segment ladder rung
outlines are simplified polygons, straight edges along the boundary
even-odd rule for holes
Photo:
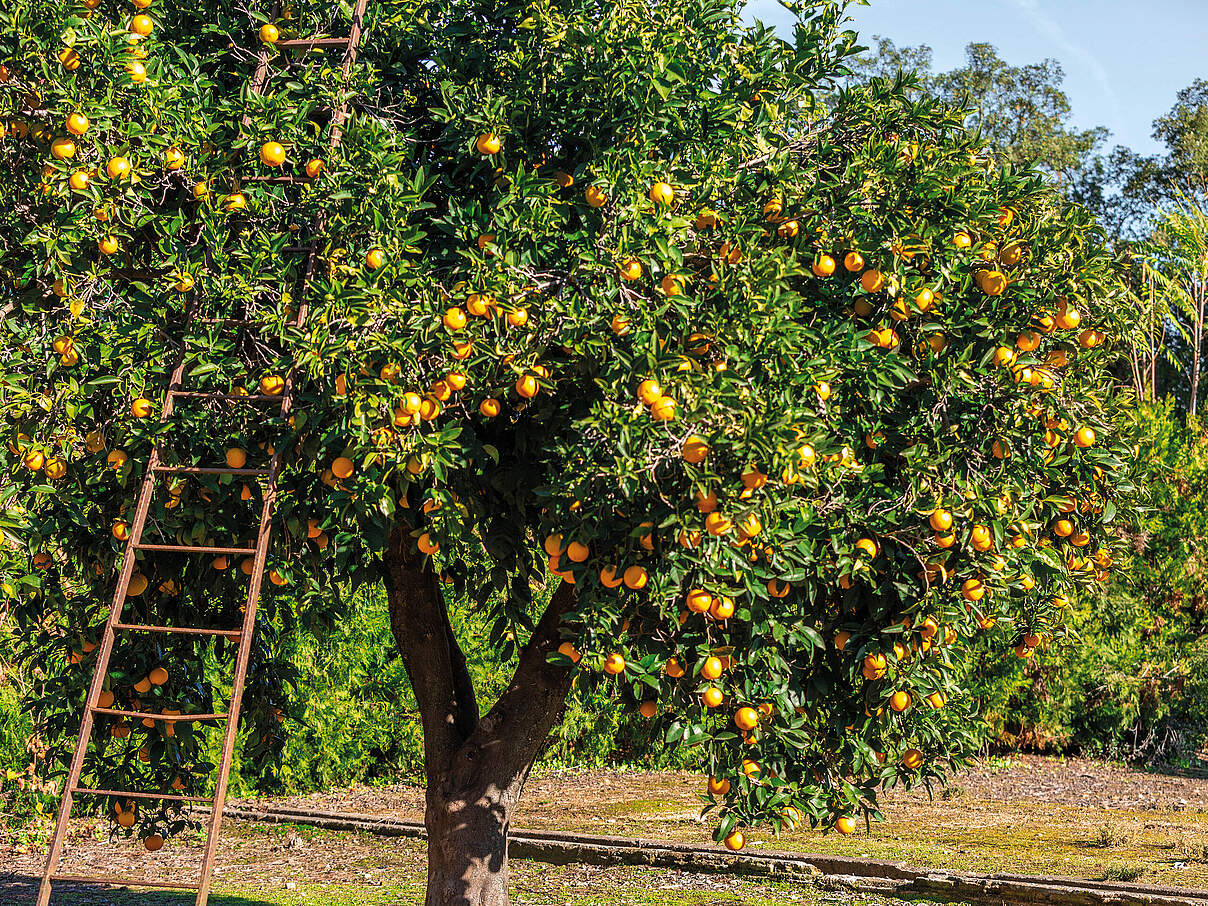
[[[226,719],[228,715],[224,713],[210,714],[181,714],[177,715],[158,712],[142,712],[130,711],[108,708],[94,707],[90,709],[95,713],[126,717],[159,720],[167,722],[180,722],[218,720]]]
[[[246,394],[200,391],[168,390],[169,395],[177,397],[225,401],[234,400],[253,402],[273,401],[280,402],[283,394],[272,395],[266,394]]]
[[[209,474],[243,476],[267,475],[271,471],[267,468],[235,469],[228,467],[165,466],[158,464],[154,471],[162,473],[189,474]]]
[[[294,39],[277,41],[273,46],[283,49],[348,46],[350,39],[346,37],[330,37],[326,38]]]
[[[171,794],[157,793],[149,793],[129,791],[118,791],[77,787],[70,792],[82,794],[133,798],[155,800],[182,802],[196,802],[201,803],[214,801],[211,797],[194,797]]]
[[[255,548],[239,547],[230,547],[187,545],[155,544],[138,543],[132,546],[137,550],[225,555],[255,554]]]
[[[242,636],[242,630],[230,630],[182,627],[158,626],[143,624],[118,623],[114,625],[114,630],[138,631],[145,632],[190,635],[221,636],[231,638],[238,638]]]
[[[188,890],[198,890],[201,884],[185,882],[144,880],[113,876],[83,876],[75,875],[55,874],[50,876],[50,880],[57,882],[70,883],[97,884],[131,887],[143,887]]]

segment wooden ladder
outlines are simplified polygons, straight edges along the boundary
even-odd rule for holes
[[[91,682],[35,906],[49,906],[53,883],[115,884],[130,887],[196,890],[196,906],[206,906],[209,897],[260,594],[267,560],[279,476],[283,463],[283,449],[274,450],[268,468],[201,467],[164,465],[164,441],[154,446],[140,485],[136,507],[111,608],[98,649],[96,668]],[[138,880],[113,876],[86,876],[57,873],[76,794],[122,797],[167,802],[210,804],[206,844],[199,878],[194,882]],[[86,788],[78,785],[97,715],[166,722],[226,721],[219,768],[212,798]],[[222,637],[238,641],[230,698],[226,713],[171,714],[100,707],[99,702],[118,632]],[[126,623],[121,619],[139,551],[221,555],[252,555],[253,563],[240,629],[219,629]],[[263,503],[253,548],[142,543],[142,537],[157,481],[162,475],[227,475],[263,479]],[[272,56],[279,51],[343,48],[343,79],[347,83],[355,62],[368,0],[357,0],[348,37],[284,40],[262,46],[251,88],[255,94],[262,95],[269,80]],[[171,419],[178,398],[278,404],[281,418],[287,418],[294,403],[295,371],[289,371],[280,395],[253,394],[249,395],[187,390],[183,388],[188,348],[187,339],[170,378],[161,414],[161,423]],[[314,276],[322,220],[320,216],[309,244],[286,250],[305,255],[293,324],[300,328],[308,318],[307,292]],[[328,147],[338,149],[348,114],[347,101],[332,116]],[[246,323],[227,318],[196,318],[196,303],[186,317],[185,334],[192,323],[225,324]],[[302,177],[284,176],[254,180],[270,182],[306,182]]]

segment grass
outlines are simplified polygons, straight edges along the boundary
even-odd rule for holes
[[[524,862],[513,862],[513,906],[790,906],[906,906],[902,900],[876,895],[816,889],[807,885],[751,881],[720,876],[694,876],[652,868],[603,868],[550,866]],[[214,906],[347,906],[421,906],[423,899],[423,877],[418,874],[386,885],[297,881],[293,889],[268,889],[267,885],[217,886],[209,902]],[[57,906],[191,906],[193,895],[129,890],[99,891],[70,890],[55,896]]]

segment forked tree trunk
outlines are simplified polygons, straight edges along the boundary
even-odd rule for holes
[[[511,683],[487,714],[481,716],[463,653],[454,634],[439,584],[427,558],[419,556],[406,525],[392,531],[384,565],[392,629],[413,688],[423,725],[427,793],[425,821],[428,833],[428,885],[425,906],[508,906],[507,841],[511,817],[532,766],[564,705],[574,670],[546,662],[559,643],[559,624],[574,600],[573,586],[564,583],[557,589],[521,655]]]

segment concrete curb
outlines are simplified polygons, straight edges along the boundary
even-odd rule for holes
[[[1073,878],[1004,874],[992,875],[914,868],[906,863],[828,855],[770,851],[730,853],[722,849],[662,841],[544,831],[514,830],[510,837],[509,856],[552,864],[641,865],[704,873],[721,873],[786,880],[801,880],[825,888],[915,898],[999,904],[1042,904],[1046,906],[1208,906],[1208,891],[1137,884],[1112,883]],[[298,824],[332,830],[366,832],[382,836],[425,838],[424,824],[397,819],[288,808],[265,809],[231,805],[223,813],[232,818],[261,823]]]

